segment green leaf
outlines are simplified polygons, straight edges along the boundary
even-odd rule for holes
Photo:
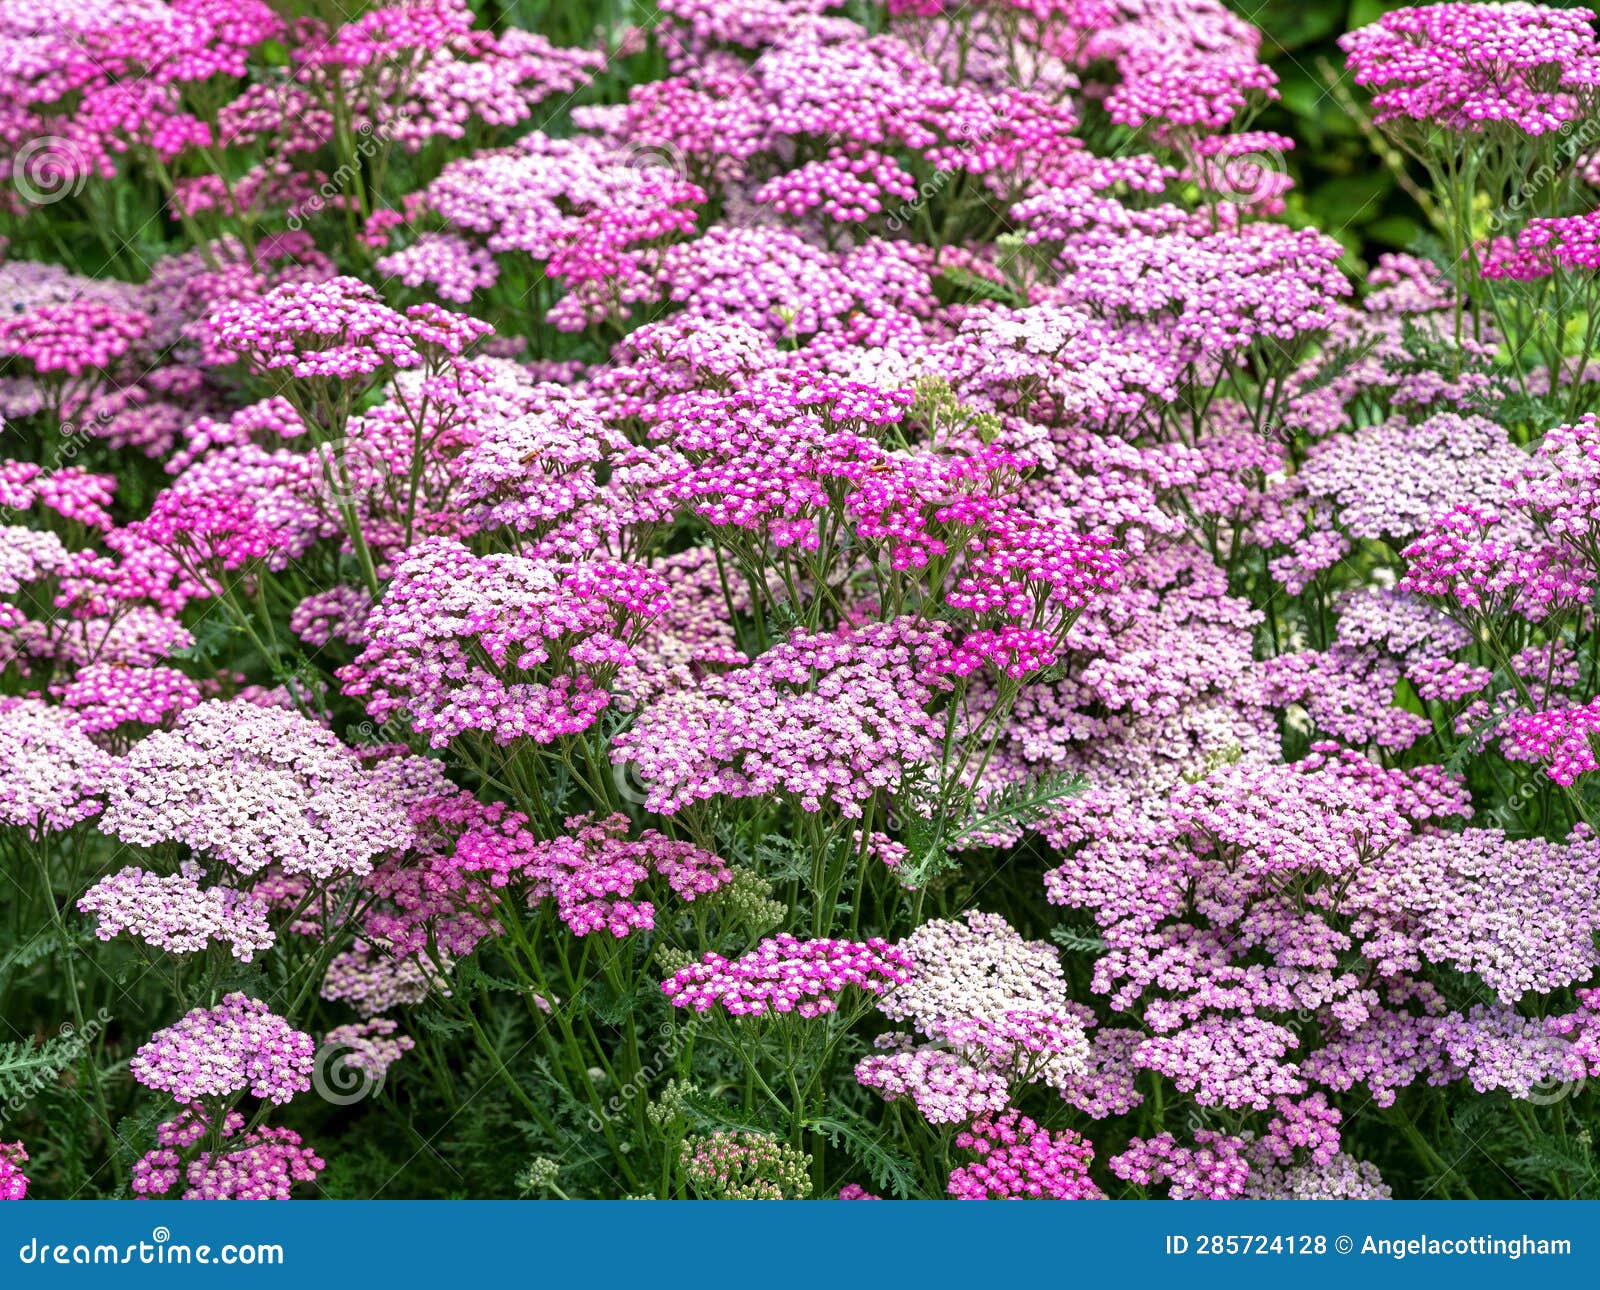
[[[1270,58],[1280,52],[1296,50],[1315,43],[1343,30],[1343,16],[1337,6],[1328,4],[1310,4],[1303,0],[1267,0],[1266,4],[1251,14],[1251,22],[1261,30],[1268,45],[1266,52]]]
[[[4,1110],[13,1111],[57,1082],[61,1074],[73,1066],[93,1042],[97,1031],[80,1036],[69,1028],[66,1033],[50,1037],[42,1042],[32,1037],[0,1045],[0,1100],[5,1103]]]
[[[460,990],[469,992],[482,988],[492,992],[524,994],[524,987],[517,982],[492,975],[484,971],[475,959],[464,959],[455,966],[455,986]]]
[[[769,1117],[746,1110],[696,1090],[685,1095],[683,1102],[685,1111],[693,1129],[699,1131],[727,1128],[747,1130],[774,1137],[779,1131]]]
[[[1382,211],[1382,200],[1396,187],[1393,173],[1381,168],[1375,168],[1364,174],[1341,176],[1323,184],[1310,194],[1310,201],[1327,231],[1333,233],[1376,216]]]
[[[955,301],[967,302],[980,301],[995,301],[1018,309],[1028,303],[1025,295],[1010,285],[996,282],[991,279],[962,268],[952,266],[943,270],[936,281],[936,285],[945,285],[950,289],[945,293]]]
[[[423,1029],[433,1034],[448,1036],[470,1031],[471,1027],[467,1022],[460,1019],[448,1017],[440,1013],[423,1011],[413,1014],[412,1019]]]
[[[1087,789],[1088,781],[1074,772],[1056,772],[1008,785],[986,799],[981,808],[951,835],[950,842],[957,843],[993,831],[1000,825],[1028,827],[1047,817],[1063,802],[1079,795]]]
[[[1423,225],[1413,217],[1402,215],[1385,215],[1364,225],[1364,232],[1369,239],[1402,248],[1413,245],[1424,231]]]
[[[804,846],[796,839],[777,834],[768,834],[757,842],[752,850],[752,857],[760,873],[774,883],[809,880],[812,870],[812,860]]]
[[[824,1136],[834,1147],[841,1147],[865,1169],[876,1187],[901,1199],[912,1199],[916,1193],[914,1166],[910,1158],[870,1136],[845,1120],[829,1115],[807,1118],[805,1127]]]
[[[1344,28],[1351,31],[1375,22],[1385,14],[1405,5],[1409,0],[1352,0]]]
[[[1105,941],[1098,935],[1081,931],[1066,925],[1061,925],[1052,929],[1050,933],[1051,939],[1057,944],[1070,951],[1098,956],[1106,952]]]

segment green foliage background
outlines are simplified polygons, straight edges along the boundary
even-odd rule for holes
[[[1342,241],[1362,265],[1384,251],[1410,249],[1430,229],[1421,182],[1383,142],[1367,114],[1365,93],[1352,87],[1337,40],[1341,34],[1376,20],[1385,12],[1403,6],[1395,0],[1240,0],[1231,6],[1263,31],[1263,55],[1279,76],[1281,101],[1262,113],[1255,124],[1296,140],[1288,162],[1297,187],[1287,200],[1292,221],[1313,224]]]
[[[1382,252],[1412,249],[1435,232],[1424,176],[1387,145],[1371,122],[1366,92],[1352,86],[1337,41],[1341,34],[1377,20],[1383,13],[1406,6],[1399,0],[1230,0],[1230,7],[1263,31],[1263,56],[1278,74],[1281,101],[1264,111],[1252,125],[1290,136],[1297,145],[1286,160],[1297,187],[1288,199],[1292,222],[1315,225],[1343,242],[1350,252],[1353,268],[1363,268]],[[1581,7],[1570,0],[1548,0],[1557,8]]]

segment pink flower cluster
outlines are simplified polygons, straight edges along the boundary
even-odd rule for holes
[[[74,711],[79,728],[90,734],[114,732],[129,726],[160,727],[202,701],[198,684],[178,669],[164,666],[141,668],[106,663],[85,665],[57,691],[63,708]]]
[[[194,1008],[176,1023],[157,1032],[132,1058],[129,1065],[136,1080],[148,1088],[167,1093],[180,1103],[233,1097],[244,1093],[280,1104],[309,1089],[314,1049],[312,1037],[296,1030],[261,1001],[233,992],[212,1008]]]
[[[0,793],[0,823],[36,836],[67,829],[100,813],[103,795],[116,771],[116,760],[93,743],[69,714],[30,698],[0,702],[0,753],[8,767]]]
[[[764,940],[748,953],[731,961],[716,953],[706,954],[700,963],[682,969],[663,983],[662,989],[672,1006],[703,1012],[716,1006],[731,1016],[767,1017],[792,1013],[806,1019],[838,1011],[843,992],[853,987],[872,995],[883,995],[908,979],[911,964],[904,952],[878,938],[857,942],[827,938],[802,941],[787,933]]]
[[[313,1182],[325,1167],[325,1162],[302,1144],[301,1136],[288,1128],[263,1126],[244,1131],[245,1118],[237,1112],[228,1112],[219,1133],[225,1145],[221,1150],[201,1150],[185,1162],[185,1154],[208,1135],[209,1122],[201,1109],[193,1106],[177,1119],[159,1124],[156,1135],[159,1146],[135,1161],[131,1186],[136,1195],[151,1198],[165,1197],[182,1182],[181,1200],[288,1200],[296,1183]]]
[[[543,842],[526,830],[527,821],[519,816],[504,817],[467,830],[458,839],[448,865],[452,870],[481,878],[495,888],[517,879],[526,885],[530,901],[554,900],[559,918],[575,936],[603,929],[618,938],[656,926],[653,902],[636,898],[636,889],[653,877],[661,878],[673,893],[688,902],[725,886],[732,873],[717,855],[650,829],[630,840],[628,817],[616,814],[602,819],[575,817],[566,820],[566,834]]]
[[[1088,1175],[1094,1152],[1091,1145],[1071,1130],[1053,1133],[1043,1129],[1013,1108],[998,1115],[984,1116],[955,1137],[956,1146],[975,1153],[978,1159],[951,1172],[948,1185],[949,1195],[957,1199],[1054,1199],[1065,1200],[1104,1199],[1104,1195]]]
[[[219,885],[203,889],[198,883],[204,872],[197,865],[187,864],[176,874],[160,875],[132,866],[100,880],[77,900],[79,910],[97,917],[96,934],[102,941],[126,933],[169,953],[198,953],[214,941],[227,945],[232,956],[246,963],[275,944],[265,902],[252,895]]]
[[[1095,1024],[1091,1010],[1071,1001],[1057,952],[1046,944],[1025,941],[1000,916],[972,911],[961,921],[932,919],[898,946],[913,965],[908,978],[878,1001],[878,1008],[891,1020],[908,1021],[931,1046],[919,1046],[910,1035],[885,1035],[877,1042],[889,1055],[864,1058],[855,1071],[859,1083],[879,1089],[890,1100],[909,1094],[929,1123],[960,1123],[1007,1106],[1011,1085],[1043,1081],[1069,1097],[1086,1073],[1091,1048],[1085,1030]]]
[[[613,743],[612,760],[634,764],[650,791],[647,806],[664,814],[715,796],[752,797],[776,791],[794,795],[804,810],[817,811],[828,800],[851,818],[861,813],[861,803],[879,789],[896,789],[910,768],[935,760],[943,727],[930,708],[936,696],[948,687],[949,648],[941,632],[902,619],[835,634],[797,633],[744,667],[708,680],[698,689],[673,692],[647,707]]]
[[[23,1169],[29,1158],[23,1142],[0,1143],[0,1200],[21,1200],[26,1197],[29,1181]]]
[[[606,687],[619,668],[633,660],[630,643],[665,606],[665,588],[658,576],[645,569],[608,561],[567,564],[506,555],[476,556],[453,539],[432,539],[417,546],[397,570],[385,596],[368,619],[366,649],[342,674],[346,694],[363,699],[371,716],[381,721],[402,710],[436,748],[469,731],[483,732],[502,745],[524,738],[543,744],[587,730],[611,701]]]
[[[344,1066],[373,1081],[383,1080],[389,1068],[407,1052],[415,1048],[415,1040],[408,1035],[398,1033],[398,1023],[392,1019],[381,1017],[330,1029],[324,1037],[323,1046],[339,1054],[339,1059]]]
[[[1480,274],[1486,280],[1509,279],[1519,281],[1531,281],[1546,277],[1558,269],[1575,273],[1591,273],[1600,268],[1600,212],[1589,212],[1584,215],[1531,219],[1518,231],[1514,240],[1502,239],[1490,244],[1484,254]]]
[[[373,288],[357,279],[341,277],[322,282],[282,285],[260,297],[224,306],[210,318],[214,345],[244,357],[257,372],[308,382],[369,382],[386,373],[420,367],[432,351],[458,355],[487,332],[487,325],[434,308],[416,306],[402,314],[386,306]]]
[[[376,856],[408,845],[412,836],[404,813],[365,772],[353,754],[331,732],[292,711],[239,701],[209,701],[181,715],[171,731],[158,731],[135,745],[118,763],[108,785],[100,829],[142,847],[178,841],[202,858],[213,858],[248,876],[275,862],[287,873],[319,876],[368,873]]]
[[[1446,3],[1391,11],[1373,24],[1340,38],[1357,85],[1373,89],[1373,104],[1379,121],[1404,120],[1474,132],[1505,125],[1537,136],[1569,126],[1584,113],[1600,79],[1600,55],[1589,10],[1524,3]]]

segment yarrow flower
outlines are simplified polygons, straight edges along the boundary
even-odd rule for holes
[[[0,1143],[0,1200],[21,1200],[26,1197],[29,1181],[22,1167],[27,1164],[29,1157],[23,1143],[19,1142]]]
[[[146,314],[92,299],[82,299],[57,305],[42,305],[33,310],[0,320],[0,355],[25,360],[40,376],[71,378],[109,368],[129,353],[146,334],[152,321]]]
[[[1472,133],[1503,124],[1536,136],[1571,125],[1587,111],[1600,75],[1600,46],[1596,43],[1590,11],[1524,3],[1446,3],[1391,11],[1372,24],[1339,38],[1357,85],[1374,88],[1373,104],[1378,122],[1403,120]]]
[[[68,713],[33,699],[0,700],[0,752],[9,768],[0,789],[0,823],[36,836],[67,829],[102,812],[102,797],[118,767],[114,758],[93,743]]]
[[[431,346],[457,355],[487,332],[487,325],[419,305],[403,314],[387,307],[371,287],[355,278],[341,277],[315,283],[285,284],[260,297],[223,306],[209,322],[215,345],[246,358],[255,370],[303,381],[369,381],[385,373],[420,366]]]
[[[1094,1147],[1071,1130],[1054,1133],[1045,1130],[1013,1108],[1001,1114],[984,1117],[956,1136],[955,1145],[977,1154],[976,1162],[958,1167],[949,1175],[948,1192],[955,1199],[1104,1199],[1104,1195],[1088,1175]]]
[[[1483,254],[1480,275],[1487,280],[1507,279],[1519,281],[1531,281],[1546,277],[1558,270],[1591,274],[1600,268],[1600,212],[1589,212],[1585,215],[1530,219],[1517,233],[1513,240],[1500,239],[1490,244]]]
[[[798,632],[743,668],[709,679],[698,689],[670,693],[643,710],[631,726],[612,742],[612,761],[634,764],[649,790],[648,807],[668,815],[691,802],[718,796],[751,797],[777,790],[794,795],[804,810],[817,811],[826,799],[851,818],[861,815],[861,804],[880,788],[896,789],[911,768],[935,761],[944,725],[931,709],[935,696],[947,688],[949,646],[940,631],[898,620],[835,634]]]
[[[811,1194],[810,1156],[790,1146],[755,1133],[739,1131],[719,1131],[710,1135],[685,1138],[680,1149],[679,1165],[688,1184],[699,1197],[707,1199],[750,1200],[804,1199]]]
[[[663,983],[662,989],[672,1006],[702,1012],[718,1007],[731,1016],[767,1017],[792,1013],[807,1019],[838,1011],[843,993],[852,986],[870,995],[882,995],[909,978],[910,961],[904,953],[877,937],[861,943],[830,938],[801,941],[787,933],[761,941],[753,950],[733,961],[711,952],[699,963],[682,969]]]
[[[381,1082],[392,1065],[415,1046],[415,1040],[410,1036],[398,1033],[398,1023],[391,1018],[373,1018],[366,1021],[333,1028],[324,1035],[322,1049],[335,1053],[341,1065],[374,1082]]]
[[[280,1104],[309,1089],[314,1053],[313,1039],[273,1013],[264,1002],[233,992],[213,1008],[194,1008],[175,1024],[160,1031],[134,1055],[129,1064],[136,1081],[152,1089],[169,1093],[178,1102],[188,1104],[207,1098],[227,1098],[244,1093]]]
[[[71,1011],[86,1029],[40,1039],[91,1105],[126,1110],[118,1072],[171,1106],[130,1173],[135,1196],[284,1199],[319,1182],[326,1162],[269,1112],[314,1087],[335,1104],[344,1153],[325,1191],[357,1192],[385,1150],[394,1099],[364,1097],[392,1076],[488,1073],[532,1116],[511,1176],[465,1175],[515,1194],[870,1199],[928,1191],[964,1198],[1363,1198],[1433,1177],[1437,1162],[1397,1122],[1493,1129],[1501,1190],[1567,1186],[1538,1140],[1600,1075],[1600,844],[1589,824],[1600,757],[1600,357],[1600,153],[1600,46],[1591,12],[1515,1],[1392,10],[1341,41],[1381,129],[1432,183],[1442,255],[1371,254],[1286,214],[1293,141],[1249,122],[1279,91],[1263,34],[1221,0],[888,0],[670,0],[588,49],[478,18],[469,0],[393,0],[291,19],[267,0],[7,0],[0,4],[0,158],[12,172],[0,268],[0,816],[18,922],[57,927],[7,956],[27,1032]],[[0,1199],[104,1183],[105,1134],[61,1134],[90,1156],[0,1142]],[[163,229],[150,265],[74,244],[85,210]],[[132,1025],[114,990],[130,960],[166,1028]],[[573,1108],[590,1108],[594,1160],[561,1150]]]
[[[188,676],[174,668],[164,666],[141,668],[103,662],[79,668],[70,681],[56,687],[62,706],[75,712],[78,727],[90,734],[113,732],[130,726],[154,727],[163,725],[201,702],[200,686]]]
[[[237,1112],[227,1112],[219,1132],[224,1146],[218,1151],[203,1150],[184,1163],[184,1154],[208,1136],[209,1122],[203,1109],[193,1106],[177,1119],[159,1124],[155,1135],[160,1145],[135,1162],[130,1186],[137,1195],[152,1198],[167,1196],[181,1181],[185,1186],[179,1197],[185,1200],[288,1200],[295,1184],[315,1181],[326,1163],[302,1143],[299,1134],[287,1128],[262,1126],[244,1132],[245,1118]]]
[[[1004,1110],[1012,1083],[1045,1082],[1066,1093],[1085,1072],[1090,1049],[1084,1030],[1095,1023],[1091,1011],[1070,1001],[1057,952],[1046,944],[1025,942],[1000,916],[970,911],[963,922],[933,919],[899,945],[913,965],[908,979],[880,999],[877,1008],[892,1020],[909,1021],[933,1047],[920,1047],[911,1036],[883,1036],[878,1042],[890,1055],[865,1059],[857,1066],[857,1080],[893,1098],[909,1093],[929,1122],[965,1122],[986,1110]]]
[[[525,885],[530,903],[553,899],[562,922],[578,937],[602,929],[619,938],[656,925],[654,903],[635,897],[638,887],[658,876],[673,893],[688,902],[726,886],[733,874],[724,861],[710,852],[650,829],[630,840],[628,818],[618,813],[602,819],[575,817],[566,820],[566,834],[545,842],[528,833],[522,816],[505,816],[463,832],[448,863],[451,871],[480,876],[495,888],[517,879]]]
[[[158,731],[135,745],[119,763],[108,786],[101,830],[144,847],[170,841],[181,842],[201,858],[214,858],[247,876],[275,862],[287,873],[329,878],[335,874],[366,874],[379,854],[406,846],[412,836],[404,813],[373,784],[352,753],[328,731],[293,712],[244,702],[210,701],[183,714],[171,731]]]
[[[524,738],[543,744],[588,729],[611,702],[606,688],[618,669],[633,660],[631,641],[667,606],[665,583],[649,570],[604,560],[575,563],[536,561],[509,555],[476,556],[455,540],[431,539],[412,549],[367,621],[367,647],[354,663],[340,671],[346,695],[363,699],[371,716],[381,721],[400,711],[436,748],[469,731],[482,731],[503,745]]]
[[[883,1037],[876,1044],[886,1051],[863,1058],[854,1069],[857,1082],[878,1092],[888,1102],[908,1097],[928,1124],[963,1124],[986,1114],[1003,1112],[1010,1104],[1010,1082],[1003,1076],[973,1064],[955,1051],[932,1045],[918,1047],[905,1038]]]
[[[105,941],[125,932],[170,953],[198,953],[214,941],[227,945],[232,956],[245,963],[276,943],[265,902],[247,893],[221,886],[202,888],[198,880],[205,875],[198,865],[186,863],[178,873],[162,876],[131,865],[97,882],[77,902],[79,910],[97,916],[96,936]]]
[[[1242,1155],[1242,1144],[1228,1134],[1203,1129],[1194,1134],[1194,1146],[1183,1146],[1170,1132],[1148,1139],[1134,1138],[1126,1149],[1108,1162],[1113,1174],[1142,1186],[1166,1185],[1171,1199],[1233,1199],[1242,1195],[1250,1174],[1250,1164]]]
[[[1408,567],[1398,587],[1437,601],[1447,612],[1469,622],[1512,614],[1538,619],[1555,610],[1575,605],[1588,595],[1595,573],[1550,542],[1523,542],[1514,528],[1509,533],[1500,513],[1460,503],[1402,551]]]
[[[1501,747],[1508,760],[1536,762],[1543,766],[1547,775],[1558,784],[1570,787],[1580,776],[1600,767],[1595,751],[1596,735],[1600,735],[1600,700],[1591,700],[1587,705],[1533,712],[1517,711],[1505,717]]]
[[[147,516],[128,531],[149,544],[168,551],[194,571],[216,575],[267,557],[285,544],[285,533],[260,517],[250,498],[233,492],[176,488],[160,493]]]
[[[395,954],[379,946],[358,939],[351,949],[336,956],[329,965],[320,990],[323,999],[347,1004],[362,1017],[369,1019],[399,1006],[415,1006],[435,993],[448,996],[450,992],[446,972],[450,966],[448,956],[439,967],[425,954]]]

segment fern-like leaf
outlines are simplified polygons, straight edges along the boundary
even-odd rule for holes
[[[1100,936],[1064,925],[1059,925],[1051,930],[1050,935],[1053,941],[1069,951],[1097,956],[1103,954],[1106,950],[1105,942]]]
[[[847,1121],[830,1115],[820,1115],[805,1121],[807,1128],[824,1136],[831,1145],[842,1148],[865,1169],[876,1187],[901,1199],[912,1199],[916,1192],[914,1166],[909,1158],[865,1133]]]
[[[957,843],[989,833],[1002,825],[1029,827],[1047,817],[1063,802],[1082,793],[1088,786],[1087,780],[1072,772],[1058,772],[1007,785],[987,798],[977,812],[962,823],[950,840]]]

